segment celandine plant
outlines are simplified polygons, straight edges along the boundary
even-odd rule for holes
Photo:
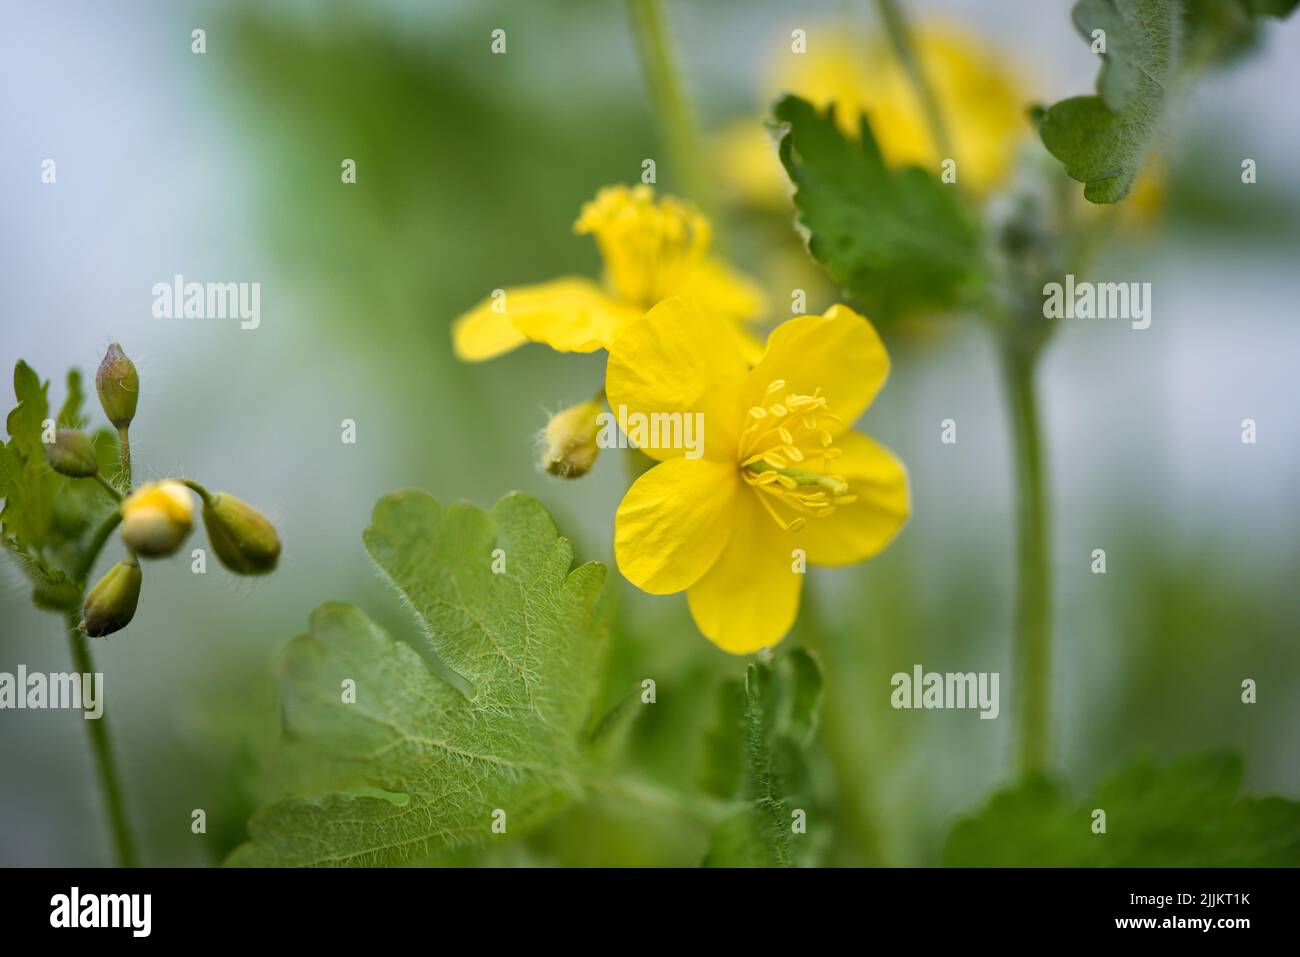
[[[282,548],[276,530],[265,515],[226,492],[213,493],[189,478],[172,478],[133,487],[130,433],[141,391],[138,371],[116,342],[111,343],[96,374],[96,390],[110,427],[87,433],[80,374],[74,369],[67,376],[67,397],[56,417],[50,417],[48,387],[24,361],[17,364],[13,381],[17,404],[7,417],[8,440],[0,449],[1,542],[33,584],[32,598],[37,607],[63,614],[76,671],[94,674],[89,639],[102,638],[126,629],[135,616],[144,581],[142,563],[175,555],[192,531],[196,495],[210,544],[222,566],[239,575],[263,575],[275,569]],[[106,719],[87,722],[119,865],[135,864],[136,852]],[[123,555],[91,588],[86,587],[97,560],[119,526]]]
[[[883,81],[863,69],[825,95],[792,88],[775,104],[776,157],[789,178],[808,249],[849,303],[789,319],[760,336],[761,292],[713,256],[704,164],[657,0],[629,0],[628,10],[675,173],[691,201],[653,195],[648,185],[602,189],[576,223],[599,244],[605,275],[497,290],[453,323],[452,340],[461,359],[483,361],[533,341],[561,352],[609,352],[599,393],[551,418],[543,434],[543,468],[563,478],[581,477],[595,465],[609,401],[618,422],[648,422],[638,475],[608,523],[621,577],[649,594],[681,593],[699,631],[723,651],[749,657],[720,688],[698,741],[672,726],[672,761],[703,755],[697,781],[664,786],[628,755],[637,720],[667,691],[688,699],[700,687],[661,689],[649,675],[627,688],[610,665],[615,613],[602,599],[606,568],[582,561],[538,500],[510,493],[487,510],[406,490],[381,497],[362,536],[365,551],[428,641],[431,662],[350,603],[322,603],[278,659],[282,735],[268,792],[227,864],[329,866],[467,862],[467,846],[505,845],[573,804],[637,811],[697,831],[705,865],[797,865],[823,861],[849,781],[830,797],[828,761],[817,749],[823,674],[817,657],[797,643],[805,564],[856,564],[882,552],[912,511],[904,463],[853,426],[885,383],[890,363],[878,331],[911,314],[978,315],[998,343],[1012,416],[1019,511],[1015,781],[947,835],[942,860],[953,865],[1295,864],[1300,843],[1300,803],[1241,796],[1242,762],[1230,752],[1124,767],[1090,794],[1074,796],[1051,774],[1049,511],[1035,386],[1038,359],[1056,328],[1043,309],[1042,288],[1085,259],[1110,223],[1080,201],[1069,176],[1083,183],[1086,201],[1114,203],[1133,190],[1170,95],[1271,5],[1230,1],[1228,20],[1171,0],[1084,0],[1074,14],[1085,39],[1105,38],[1099,93],[1032,110],[968,38],[927,31],[914,38],[897,2],[876,3],[885,32],[870,49],[893,56]],[[182,491],[163,484],[131,503],[127,560],[173,548],[187,525]],[[248,526],[231,547],[256,571],[267,541]],[[917,668],[908,698],[922,708],[946,677]],[[974,685],[983,715],[1000,714],[996,679]],[[686,423],[699,421],[704,433],[686,449]],[[84,472],[90,463],[70,444],[67,459]],[[130,589],[131,561],[112,590]]]

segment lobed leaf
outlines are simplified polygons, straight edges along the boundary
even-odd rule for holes
[[[378,865],[407,863],[461,844],[491,838],[494,811],[504,811],[507,835],[524,830],[580,791],[581,739],[597,689],[605,641],[594,611],[605,568],[590,563],[571,570],[572,549],[539,503],[520,494],[503,498],[490,513],[460,503],[445,508],[423,493],[401,492],[381,498],[363,538],[370,555],[415,616],[449,674],[439,676],[413,648],[396,641],[353,606],[327,603],[312,615],[310,633],[293,640],[281,659],[281,682],[290,794],[256,812],[249,823],[250,839],[227,862],[239,865]],[[342,702],[343,680],[355,680],[356,702]],[[495,549],[506,570],[493,572]]]
[[[865,114],[860,119],[858,141],[847,138],[836,123],[833,105],[822,112],[797,96],[786,96],[775,105],[775,120],[789,126],[780,143],[780,158],[796,189],[794,196],[800,222],[809,231],[809,251],[871,316],[878,319],[921,310],[952,308],[980,282],[983,273],[979,228],[964,207],[958,191],[917,166],[894,171],[887,167]]]
[[[1243,775],[1242,758],[1235,752],[1216,751],[1177,760],[1162,769],[1149,760],[1135,762],[1112,776],[1084,801],[1071,800],[1059,782],[1041,777],[995,795],[983,810],[957,824],[948,838],[944,861],[948,866],[1199,867],[1294,866],[1300,864],[1300,803],[1276,797],[1260,798],[1239,796]],[[1105,811],[1106,833],[1093,832],[1093,811]]]
[[[1084,197],[1097,204],[1118,202],[1127,195],[1160,128],[1178,71],[1181,29],[1180,8],[1176,0],[1080,0],[1073,9],[1073,20],[1080,34],[1091,44],[1095,30],[1103,31],[1105,48],[1095,96],[1073,97],[1057,103],[1038,116],[1039,133],[1046,148],[1065,165],[1067,175],[1085,184]]]

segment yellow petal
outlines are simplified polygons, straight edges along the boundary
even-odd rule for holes
[[[803,575],[793,569],[792,549],[796,547],[790,534],[780,530],[758,501],[759,491],[743,488],[736,495],[731,538],[715,564],[687,593],[690,612],[702,633],[725,651],[743,655],[777,644],[789,630],[796,618]]]
[[[482,361],[507,352],[529,340],[545,343],[557,351],[588,352],[607,347],[620,330],[638,317],[639,313],[614,301],[594,282],[581,278],[565,278],[542,284],[506,289],[503,304],[490,298],[456,320],[453,326],[453,342],[457,356],[465,361]]]
[[[738,485],[738,471],[733,463],[681,458],[663,462],[647,471],[634,482],[617,510],[615,521],[615,556],[622,575],[641,589],[652,594],[670,594],[691,586],[713,565],[730,537],[733,501]]]
[[[910,515],[910,495],[906,469],[890,451],[861,433],[849,431],[838,436],[836,444],[844,453],[831,464],[832,471],[849,482],[848,494],[856,497],[856,501],[838,507],[829,516],[809,518],[803,528],[791,533],[793,545],[804,549],[809,562],[824,565],[843,565],[870,558],[884,549],[895,536]]]
[[[713,459],[735,461],[740,420],[744,413],[737,394],[747,368],[733,324],[704,311],[695,302],[674,297],[658,304],[639,321],[627,327],[611,347],[606,373],[606,395],[616,416],[621,408],[631,415],[703,413],[704,456]],[[682,456],[683,449],[645,448],[647,454],[661,461]]]
[[[684,286],[677,294],[687,298],[693,298],[707,311],[721,316],[739,320],[750,320],[759,316],[765,309],[766,299],[761,289],[751,280],[720,259],[713,258],[702,261],[691,273]]]
[[[838,424],[826,419],[825,427],[834,434],[848,428],[870,403],[886,380],[889,370],[889,359],[882,342],[870,322],[845,306],[831,306],[824,316],[804,316],[786,321],[770,334],[764,354],[747,378],[743,393],[744,406],[763,405],[768,385],[777,379],[786,382],[777,399],[791,393],[811,395],[818,388],[827,400],[829,410],[840,420]]]
[[[857,138],[860,113],[866,112],[886,163],[892,168],[916,164],[937,176],[942,159],[912,81],[883,37],[864,38],[840,24],[827,24],[816,56],[777,57],[778,68],[767,82],[766,102],[786,92],[797,94],[820,108],[834,103],[838,122],[846,136]],[[1009,63],[1008,58],[983,36],[954,24],[935,21],[918,23],[913,40],[921,67],[932,83],[959,163],[958,180],[961,186],[982,195],[1005,180],[1019,146],[1030,129],[1022,117],[1027,85]],[[761,184],[759,163],[767,162],[779,179],[781,190],[770,194],[771,203],[789,194],[774,150],[762,151],[756,137],[742,152],[737,147],[723,154],[731,163],[726,174]]]
[[[527,338],[515,328],[506,315],[493,310],[493,301],[489,299],[455,319],[452,326],[452,338],[454,351],[458,359],[467,362],[475,362],[487,360],[510,351],[527,342]]]

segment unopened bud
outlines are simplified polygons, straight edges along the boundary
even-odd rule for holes
[[[598,417],[603,409],[603,402],[592,400],[577,404],[565,409],[551,417],[540,437],[542,449],[540,467],[551,475],[563,478],[577,478],[586,474],[593,465],[599,453],[597,438],[600,427]]]
[[[46,446],[46,456],[51,467],[56,473],[75,478],[94,477],[98,472],[98,464],[91,441],[85,434],[77,430],[61,429],[56,432],[55,441]]]
[[[213,549],[224,566],[234,573],[244,575],[258,575],[271,572],[277,565],[281,545],[275,528],[264,515],[241,500],[225,492],[205,496],[202,517]]]
[[[138,603],[142,581],[141,569],[134,557],[129,557],[114,565],[96,584],[87,595],[83,606],[81,631],[91,637],[102,637],[121,630],[132,620]]]
[[[182,483],[171,479],[142,485],[122,502],[122,537],[126,545],[141,556],[155,558],[170,555],[178,549],[192,529],[193,504],[190,492]]]
[[[110,345],[96,375],[96,385],[101,404],[110,422],[118,429],[128,427],[136,412],[139,390],[139,378],[134,364],[126,357],[118,343],[114,341]]]

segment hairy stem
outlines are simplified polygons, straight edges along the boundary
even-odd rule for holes
[[[917,57],[912,32],[898,0],[876,0],[876,6],[895,53],[914,88],[935,146],[941,155],[941,159],[956,159],[938,99]]]
[[[119,775],[107,724],[107,714],[102,714],[99,718],[83,721],[88,733],[107,814],[117,867],[133,867],[137,864],[136,854]],[[66,627],[75,670],[83,674],[95,674],[88,638],[80,632],[77,613],[71,611],[66,617]]]
[[[126,490],[129,494],[133,484],[131,456],[128,426],[118,427],[119,447],[119,456]]]
[[[662,0],[627,0],[627,6],[643,71],[653,100],[657,120],[686,193],[697,203],[706,203],[708,195],[695,123],[670,48],[670,41]]]
[[[101,475],[97,473],[93,478],[117,501],[121,501],[122,497],[121,493]]]
[[[1016,711],[1016,744],[1019,773],[1024,777],[1044,770],[1050,762],[1052,729],[1050,701],[1051,685],[1051,611],[1050,532],[1040,420],[1034,382],[1036,353],[1007,348],[1004,353],[1003,372],[1012,427],[1017,496],[1018,563],[1015,654],[1015,685],[1018,696]]]

